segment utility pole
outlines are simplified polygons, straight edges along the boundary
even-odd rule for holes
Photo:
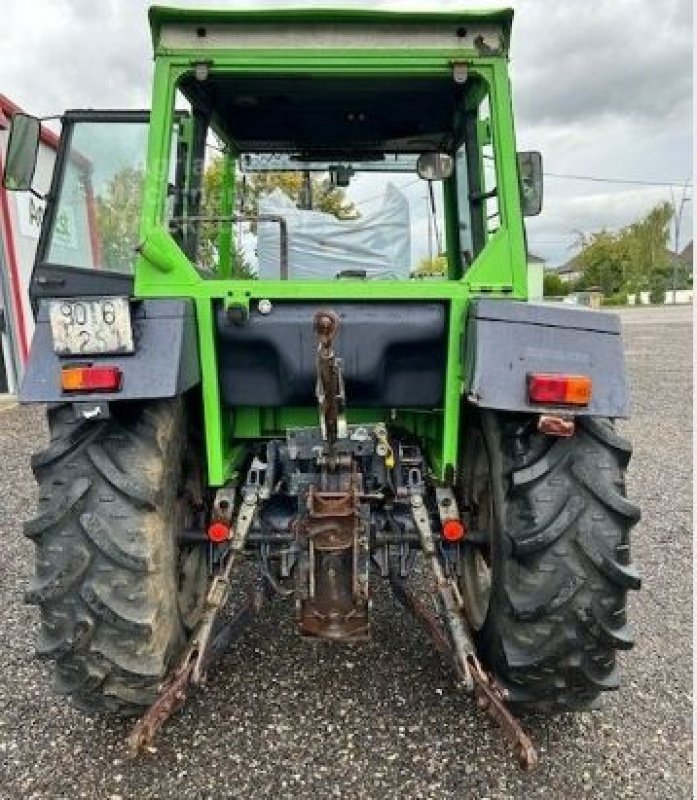
[[[674,246],[675,256],[673,260],[673,304],[676,304],[676,299],[679,255],[680,241],[681,219],[685,204],[691,201],[691,198],[687,196],[687,192],[690,185],[691,179],[687,178],[683,187],[682,194],[679,205],[676,210],[675,198],[671,187],[671,204],[673,208],[674,228]]]
[[[427,205],[428,233],[428,243],[429,265],[429,270],[433,263],[433,237],[432,226],[431,211],[430,202],[427,194],[425,198]]]
[[[299,208],[307,210],[313,210],[313,203],[312,180],[310,170],[303,170],[302,177],[302,185],[300,193],[300,197]]]

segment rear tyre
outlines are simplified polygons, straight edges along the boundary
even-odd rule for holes
[[[631,454],[631,445],[617,434],[608,419],[577,419],[576,434],[569,438],[551,438],[538,433],[533,418],[487,412],[469,428],[463,469],[462,502],[471,509],[480,542],[461,545],[460,584],[482,660],[509,692],[511,703],[532,711],[551,712],[584,709],[603,691],[619,687],[616,651],[629,649],[634,644],[626,620],[626,590],[640,588],[640,578],[630,563],[629,531],[640,517],[639,509],[625,499],[624,473]]]
[[[182,400],[115,405],[110,420],[91,422],[75,419],[70,404],[55,405],[47,410],[51,444],[31,460],[39,488],[38,515],[25,524],[25,533],[36,545],[36,574],[26,594],[26,601],[38,605],[42,614],[36,654],[53,661],[58,689],[87,710],[106,710],[125,714],[136,713],[154,700],[159,683],[186,642],[188,629],[196,622],[203,602],[207,577],[205,550],[179,550],[176,531],[185,524],[191,507],[184,482],[187,437]]]

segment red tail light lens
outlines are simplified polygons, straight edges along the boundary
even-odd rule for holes
[[[65,367],[61,371],[61,387],[64,392],[110,392],[117,391],[121,388],[122,378],[122,372],[120,368],[112,366],[103,366],[86,365]]]
[[[531,403],[541,403],[553,405],[588,405],[590,401],[592,392],[592,380],[586,376],[557,374],[529,374],[527,378],[528,396]]]

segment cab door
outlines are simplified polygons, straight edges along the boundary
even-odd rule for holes
[[[41,298],[100,295],[131,295],[146,165],[149,111],[67,111],[62,120],[62,133],[37,252],[30,288],[32,303],[36,309]]]

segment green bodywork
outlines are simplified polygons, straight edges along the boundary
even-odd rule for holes
[[[443,408],[426,411],[355,409],[348,397],[348,422],[381,418],[386,422],[395,421],[422,438],[434,475],[444,479],[458,463],[460,410],[463,386],[463,333],[469,298],[482,294],[522,299],[527,297],[526,253],[507,57],[512,11],[420,14],[325,10],[297,10],[233,12],[152,8],[150,14],[155,52],[155,65],[146,180],[140,232],[144,247],[135,270],[135,295],[142,298],[182,297],[194,299],[197,314],[203,387],[203,403],[209,484],[220,487],[238,468],[245,440],[282,435],[288,427],[317,424],[317,408],[229,409],[222,407],[219,388],[213,303],[248,305],[257,299],[350,300],[440,300],[449,306],[448,351]],[[492,146],[496,163],[500,225],[466,271],[461,271],[453,254],[458,221],[452,200],[456,191],[451,178],[444,186],[448,281],[334,281],[232,280],[230,259],[224,257],[215,276],[201,275],[166,230],[167,183],[160,165],[169,163],[176,88],[179,80],[198,64],[205,64],[210,74],[287,75],[338,77],[452,76],[454,63],[483,80],[489,92]],[[447,22],[466,26],[476,22],[497,23],[503,32],[499,48],[471,49],[412,49],[407,40],[400,49],[259,49],[165,48],[161,40],[163,25],[185,23],[211,27],[253,22],[281,30],[286,24],[383,25],[401,23],[426,27]],[[228,155],[221,213],[230,214],[234,194],[234,175]]]

